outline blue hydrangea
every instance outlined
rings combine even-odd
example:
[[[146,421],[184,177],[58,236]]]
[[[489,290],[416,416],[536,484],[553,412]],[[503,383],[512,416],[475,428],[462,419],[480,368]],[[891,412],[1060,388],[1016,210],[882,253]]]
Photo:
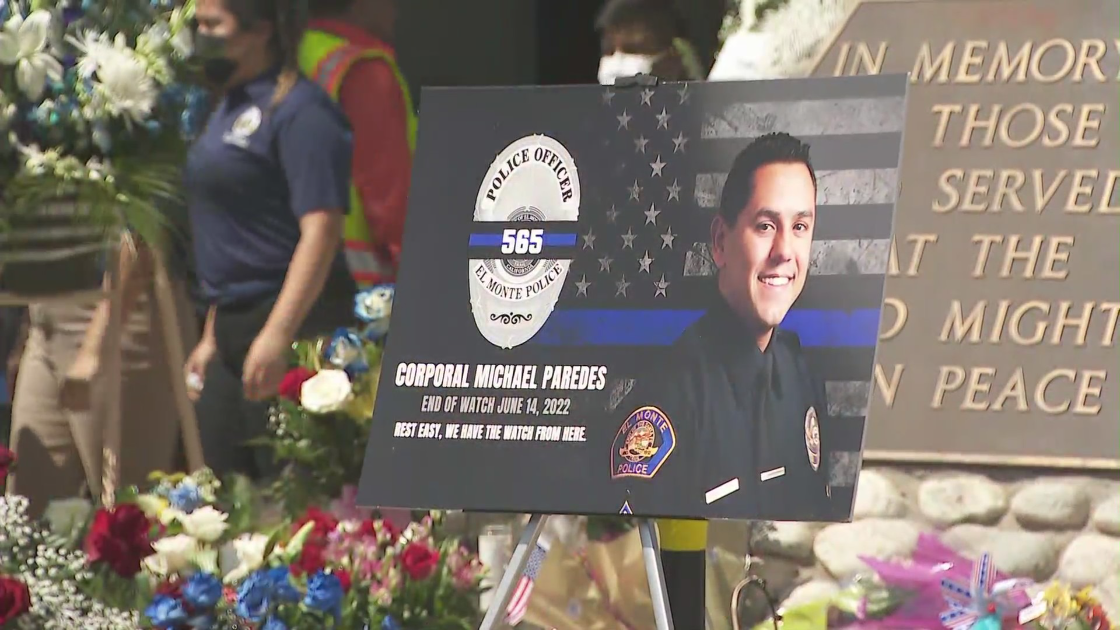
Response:
[[[196,484],[189,482],[181,482],[172,489],[168,495],[168,500],[172,507],[184,513],[189,514],[203,505],[203,500],[200,490]]]

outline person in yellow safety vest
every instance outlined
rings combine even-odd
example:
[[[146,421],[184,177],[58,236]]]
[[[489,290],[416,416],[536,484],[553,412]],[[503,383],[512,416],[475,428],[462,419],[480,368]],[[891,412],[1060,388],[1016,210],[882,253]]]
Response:
[[[352,207],[345,224],[345,254],[352,273],[360,288],[394,281],[401,246],[417,121],[407,83],[397,64],[392,42],[396,11],[395,0],[315,0],[309,4],[310,20],[299,50],[299,65],[305,75],[320,85],[341,107],[352,127],[354,152],[351,198]]]

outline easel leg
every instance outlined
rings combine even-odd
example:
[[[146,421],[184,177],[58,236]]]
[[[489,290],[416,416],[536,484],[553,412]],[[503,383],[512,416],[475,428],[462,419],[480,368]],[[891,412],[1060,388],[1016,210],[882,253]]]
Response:
[[[666,589],[664,573],[661,561],[660,551],[652,521],[648,520],[641,520],[638,525],[643,551],[644,561],[651,597],[656,626],[657,630],[674,630],[670,606]]]
[[[538,514],[533,514],[526,526],[497,587],[494,591],[488,610],[480,626],[480,630],[494,630],[503,618],[515,587],[527,565],[530,553],[535,546],[542,532],[547,516]]]

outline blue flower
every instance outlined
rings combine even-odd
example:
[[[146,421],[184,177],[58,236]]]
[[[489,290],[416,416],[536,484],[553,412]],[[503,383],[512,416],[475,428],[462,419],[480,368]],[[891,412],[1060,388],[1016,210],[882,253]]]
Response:
[[[339,577],[319,570],[308,582],[308,592],[302,603],[306,608],[332,614],[336,616],[340,615],[343,591]]]
[[[262,625],[260,630],[288,630],[288,626],[283,621],[276,617],[271,617]]]
[[[326,357],[331,364],[344,370],[352,378],[356,375],[368,371],[369,367],[362,344],[361,338],[353,332],[344,328],[339,328],[334,334],[326,350]]]
[[[267,575],[271,588],[272,598],[280,603],[294,603],[300,600],[300,594],[290,580],[290,572],[288,566],[283,566],[275,568],[269,569]]]
[[[202,505],[203,501],[200,490],[197,485],[191,482],[180,482],[168,493],[168,500],[172,507],[187,514],[191,513]]]
[[[250,621],[259,622],[263,619],[270,609],[270,599],[272,584],[266,572],[262,570],[249,575],[241,585],[239,589],[235,611],[237,615]]]
[[[384,618],[381,625],[381,630],[402,630],[401,626],[393,616],[389,615]]]
[[[196,610],[209,610],[215,606],[222,596],[222,583],[218,578],[209,573],[199,572],[189,578],[182,591],[184,600]]]
[[[366,330],[367,334],[373,334],[379,337],[387,333],[395,292],[393,285],[387,285],[376,286],[360,292],[356,295],[354,312],[357,318],[367,325]]]
[[[187,621],[188,616],[183,606],[178,600],[166,595],[157,595],[145,610],[144,614],[151,622],[154,627],[162,629],[174,629]]]

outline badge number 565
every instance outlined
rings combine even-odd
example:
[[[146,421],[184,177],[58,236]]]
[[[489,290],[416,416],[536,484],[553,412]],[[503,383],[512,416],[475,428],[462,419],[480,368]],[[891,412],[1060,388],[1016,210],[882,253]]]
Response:
[[[501,254],[540,254],[543,248],[543,229],[505,229],[502,235]]]

